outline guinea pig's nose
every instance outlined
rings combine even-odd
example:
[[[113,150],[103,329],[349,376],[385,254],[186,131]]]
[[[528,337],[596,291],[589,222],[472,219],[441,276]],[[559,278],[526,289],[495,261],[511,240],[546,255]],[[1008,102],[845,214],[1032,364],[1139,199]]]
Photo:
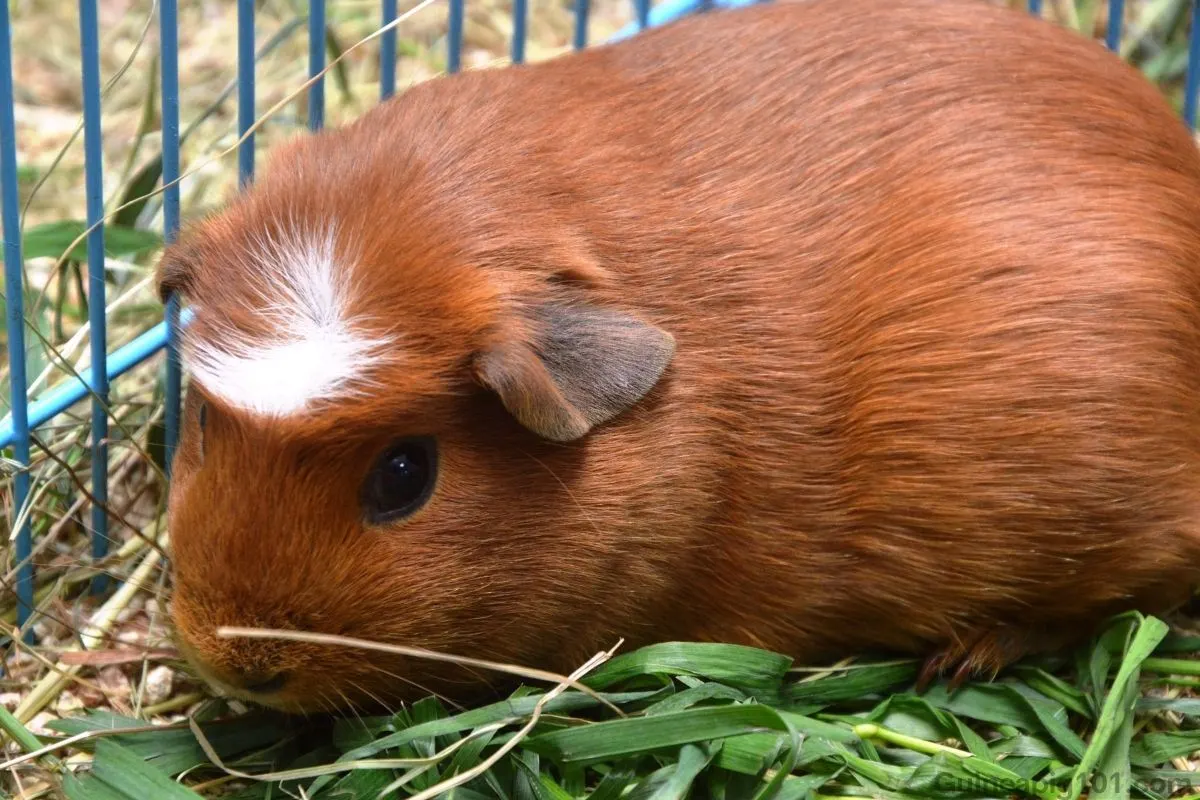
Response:
[[[287,679],[287,674],[283,672],[270,673],[254,672],[245,672],[238,676],[238,682],[243,690],[256,694],[268,694],[276,692],[282,689]]]

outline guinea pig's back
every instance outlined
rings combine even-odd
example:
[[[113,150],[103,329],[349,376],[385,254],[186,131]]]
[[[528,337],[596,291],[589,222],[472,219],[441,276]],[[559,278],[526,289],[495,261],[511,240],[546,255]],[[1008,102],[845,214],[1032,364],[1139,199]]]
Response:
[[[655,108],[667,184],[655,187],[666,200],[648,243],[685,256],[661,266],[647,253],[623,253],[650,276],[650,296],[674,298],[710,313],[669,309],[679,341],[678,369],[729,438],[722,484],[731,499],[720,554],[704,556],[715,572],[777,562],[784,541],[804,578],[761,586],[763,608],[776,607],[778,592],[808,593],[806,622],[817,639],[913,645],[953,629],[1075,624],[1132,599],[1152,607],[1184,595],[1200,561],[1200,159],[1185,127],[1148,82],[1097,44],[1022,15],[971,1],[814,0],[806,5],[756,9],[745,25],[691,24],[699,45],[677,30],[678,51],[640,67],[699,84],[649,91],[642,101]],[[885,631],[858,631],[821,617],[898,620]],[[813,592],[811,572],[838,576]],[[691,71],[670,68],[670,57],[693,62]]]
[[[565,236],[616,279],[595,293],[646,315],[676,337],[676,355],[656,402],[588,441],[597,458],[618,457],[632,445],[654,448],[683,485],[712,496],[705,524],[714,535],[679,565],[698,592],[680,591],[680,634],[748,628],[729,615],[778,612],[778,622],[754,625],[760,644],[808,653],[872,643],[906,647],[1008,624],[1073,626],[1132,599],[1154,604],[1184,593],[1200,562],[1200,159],[1185,127],[1150,84],[1097,44],[1042,22],[974,0],[809,0],[690,18],[613,46],[539,65],[430,82],[369,119],[391,121],[397,134],[380,146],[414,153],[428,180],[404,202],[414,215],[440,207],[463,242],[512,243],[509,271],[542,269],[529,244]],[[889,621],[885,629],[841,623],[877,617]]]

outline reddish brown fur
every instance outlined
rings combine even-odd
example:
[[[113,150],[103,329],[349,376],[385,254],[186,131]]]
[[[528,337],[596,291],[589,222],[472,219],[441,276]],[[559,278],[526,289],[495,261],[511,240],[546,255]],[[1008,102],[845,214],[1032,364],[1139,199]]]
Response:
[[[343,129],[300,139],[279,151],[257,184],[221,215],[191,230],[164,263],[164,284],[219,312],[249,292],[238,243],[288,210],[302,219],[336,218],[364,253],[357,270],[377,326],[400,334],[399,359],[379,372],[387,391],[331,404],[310,416],[267,423],[210,402],[204,457],[200,459],[193,390],[171,498],[177,628],[195,657],[217,676],[290,670],[294,678],[268,702],[293,709],[402,694],[408,679],[441,690],[481,678],[452,668],[323,647],[213,637],[217,624],[293,626],[565,670],[617,640],[706,639],[762,645],[810,662],[877,646],[926,655],[941,651],[985,669],[1090,632],[1100,617],[1133,605],[1156,612],[1186,597],[1200,562],[1200,160],[1186,130],[1150,84],[1095,43],[1023,15],[969,0],[818,0],[705,15],[547,64],[464,74],[423,83]],[[519,425],[475,379],[472,358],[490,343],[524,340],[523,307],[551,297],[577,297],[636,313],[674,335],[677,348],[668,372],[644,402],[568,445],[546,442]],[[362,524],[357,490],[379,449],[401,434],[437,435],[444,465],[434,498],[414,519],[381,529]]]

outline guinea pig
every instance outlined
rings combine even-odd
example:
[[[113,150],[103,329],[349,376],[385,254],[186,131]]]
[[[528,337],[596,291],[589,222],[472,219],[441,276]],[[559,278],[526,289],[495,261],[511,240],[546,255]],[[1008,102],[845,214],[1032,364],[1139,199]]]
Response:
[[[1161,613],[1186,600],[1200,574],[1200,157],[1185,125],[1151,84],[1099,44],[1028,15],[972,0],[814,0],[699,14],[625,40],[532,65],[467,72],[423,82],[343,127],[295,137],[274,149],[264,172],[217,213],[189,226],[160,262],[159,287],[195,309],[181,346],[190,383],[169,498],[174,584],[172,613],[182,649],[204,677],[232,694],[292,712],[369,705],[434,691],[465,697],[490,679],[456,666],[304,642],[218,636],[219,625],[252,626],[337,634],[567,672],[601,649],[671,640],[734,642],[778,651],[806,663],[868,651],[912,654],[940,676],[990,675],[1024,656],[1072,644],[1124,609]]]

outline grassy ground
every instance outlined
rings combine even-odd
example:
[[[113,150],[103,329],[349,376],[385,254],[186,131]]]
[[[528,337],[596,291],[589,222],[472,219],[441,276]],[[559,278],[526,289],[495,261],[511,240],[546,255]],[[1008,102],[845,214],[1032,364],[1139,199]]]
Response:
[[[375,797],[384,788],[404,797],[433,791],[439,781],[470,778],[453,796],[530,798],[591,797],[752,797],[774,781],[785,796],[992,797],[1014,793],[1046,798],[1087,790],[1105,796],[1199,796],[1188,757],[1200,747],[1200,700],[1191,699],[1200,663],[1184,659],[1200,648],[1181,625],[1168,637],[1158,620],[1126,619],[1088,649],[1021,666],[997,685],[913,695],[913,663],[851,663],[813,672],[772,654],[734,648],[677,646],[602,659],[585,676],[604,701],[567,686],[536,681],[505,704],[461,713],[429,700],[380,719],[289,721],[207,697],[172,649],[164,613],[170,589],[160,526],[165,487],[161,461],[162,363],[158,357],[114,385],[109,509],[114,545],[108,559],[91,560],[87,404],[40,427],[31,469],[34,499],[25,510],[35,531],[39,616],[31,645],[7,636],[0,688],[0,792],[31,799],[66,791],[72,798],[179,797],[234,795],[241,797]],[[86,271],[76,250],[57,262],[81,229],[84,208],[78,34],[74,3],[45,0],[8,0],[14,21],[19,171],[27,277],[28,359],[33,396],[88,365]],[[180,37],[184,168],[195,172],[181,184],[185,217],[202,214],[236,188],[235,158],[219,156],[236,141],[234,5],[230,0],[182,0]],[[101,0],[105,199],[110,211],[144,194],[158,179],[157,25],[150,0]],[[161,202],[153,196],[110,219],[107,271],[110,349],[128,341],[161,317],[149,279],[161,242]],[[261,152],[304,125],[305,95],[288,100],[306,77],[305,0],[261,0],[258,5],[258,112],[283,104],[257,137]],[[1125,52],[1178,104],[1186,55],[1187,0],[1127,2]],[[368,109],[378,96],[378,49],[372,44],[349,53],[329,78],[327,122],[334,125]],[[438,3],[400,27],[400,87],[444,70],[446,6]],[[505,0],[470,0],[464,61],[469,67],[504,62],[511,27]],[[565,49],[573,26],[567,0],[532,0],[530,59],[547,58]],[[329,0],[331,59],[376,29],[379,10],[376,0]],[[1107,29],[1104,2],[1049,0],[1047,15],[1099,37]],[[624,1],[593,0],[592,40],[601,40],[631,17]],[[9,632],[16,618],[13,596],[0,592],[0,618]],[[9,464],[4,462],[4,524],[14,517]],[[87,592],[93,577],[109,574],[121,579],[100,595]],[[280,783],[233,775],[298,769]],[[7,413],[8,368],[0,369],[0,408]],[[4,587],[13,584],[13,557],[4,554]],[[55,749],[34,759],[20,756],[48,745]]]

